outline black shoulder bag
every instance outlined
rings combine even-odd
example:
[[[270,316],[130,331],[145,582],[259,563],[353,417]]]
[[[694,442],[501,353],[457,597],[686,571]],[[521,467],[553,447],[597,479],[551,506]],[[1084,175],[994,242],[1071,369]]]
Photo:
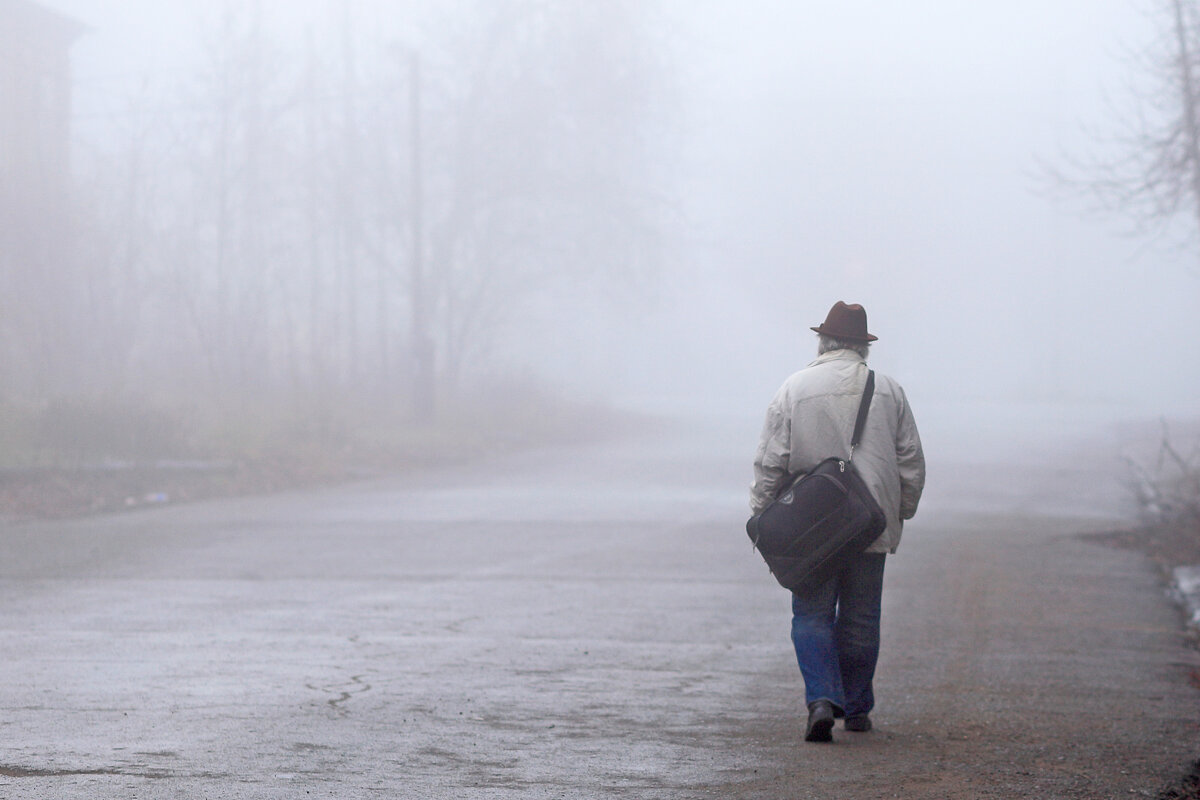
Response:
[[[794,479],[761,513],[750,518],[746,526],[749,537],[780,584],[793,592],[806,593],[819,588],[843,567],[851,557],[865,550],[887,527],[886,516],[852,463],[853,452],[860,440],[874,390],[874,372],[869,370],[852,437],[849,458],[830,457],[819,463],[813,470]]]

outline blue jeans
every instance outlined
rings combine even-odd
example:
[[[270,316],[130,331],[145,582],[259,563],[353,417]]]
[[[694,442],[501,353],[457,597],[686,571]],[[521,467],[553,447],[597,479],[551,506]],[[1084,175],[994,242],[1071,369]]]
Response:
[[[872,684],[879,652],[882,585],[885,557],[884,553],[865,553],[857,556],[839,573],[816,591],[804,595],[793,594],[792,638],[805,686],[807,704],[824,699],[832,703],[838,715],[855,716],[869,713],[875,705]]]

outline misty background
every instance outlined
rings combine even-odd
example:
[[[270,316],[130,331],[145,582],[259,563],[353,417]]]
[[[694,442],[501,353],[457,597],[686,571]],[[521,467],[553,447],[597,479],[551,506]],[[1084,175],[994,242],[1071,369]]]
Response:
[[[412,410],[427,390],[438,413],[529,389],[643,410],[697,408],[743,417],[755,433],[768,400],[785,376],[814,358],[816,325],[836,299],[865,304],[876,343],[871,364],[904,384],[932,455],[961,435],[1083,418],[1090,423],[1200,414],[1200,363],[1189,340],[1200,288],[1196,244],[1171,227],[1144,233],[1051,185],[1044,165],[1107,149],[1105,134],[1139,75],[1123,55],[1162,36],[1159,8],[1130,0],[1020,0],[1002,5],[935,2],[687,2],[272,0],[239,3],[47,0],[40,5],[82,24],[70,45],[69,202],[28,218],[17,233],[38,256],[6,269],[3,399],[24,407],[75,396],[143,397],[165,405],[277,403],[321,419],[347,403],[376,402]]]

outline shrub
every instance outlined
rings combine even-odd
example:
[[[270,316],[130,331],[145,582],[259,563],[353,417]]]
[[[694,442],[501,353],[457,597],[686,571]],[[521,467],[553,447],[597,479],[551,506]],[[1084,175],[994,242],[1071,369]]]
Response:
[[[188,451],[181,423],[174,416],[138,401],[122,400],[61,399],[49,403],[33,415],[31,444],[57,465],[78,465],[88,462],[107,460],[143,461],[182,455]]]
[[[1162,422],[1162,437],[1156,457],[1151,465],[1145,467],[1132,458],[1126,457],[1132,475],[1134,496],[1144,520],[1150,524],[1193,523],[1200,522],[1200,439],[1193,441],[1189,450],[1185,452],[1172,443],[1167,424]]]

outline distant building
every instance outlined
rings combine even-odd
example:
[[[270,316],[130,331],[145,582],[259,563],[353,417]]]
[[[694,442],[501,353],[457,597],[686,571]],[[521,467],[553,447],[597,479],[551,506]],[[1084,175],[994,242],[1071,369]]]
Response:
[[[70,155],[71,97],[70,45],[86,30],[83,25],[30,0],[0,0],[0,398],[40,388],[44,393],[56,388],[53,381],[65,360],[67,332],[75,315],[66,301],[70,287],[78,283],[74,269]]]
[[[86,30],[83,25],[30,0],[0,0],[0,181],[7,192],[31,193],[51,202],[66,189],[69,177],[71,86],[69,47]]]

